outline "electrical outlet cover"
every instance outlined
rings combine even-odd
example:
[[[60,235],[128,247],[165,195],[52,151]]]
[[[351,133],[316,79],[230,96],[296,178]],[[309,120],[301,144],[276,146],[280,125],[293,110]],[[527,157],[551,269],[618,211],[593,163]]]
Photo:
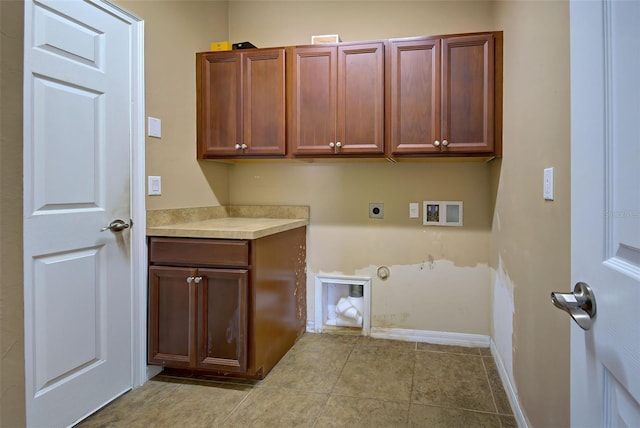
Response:
[[[369,218],[373,218],[382,219],[384,218],[384,204],[382,203],[370,203],[369,206]]]

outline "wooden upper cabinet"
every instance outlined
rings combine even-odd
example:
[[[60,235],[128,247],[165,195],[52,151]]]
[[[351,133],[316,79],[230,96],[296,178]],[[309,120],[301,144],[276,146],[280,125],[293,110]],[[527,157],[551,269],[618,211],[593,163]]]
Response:
[[[285,125],[285,49],[258,49],[244,52],[233,51],[197,53],[196,58],[197,109],[197,150],[199,159],[224,157],[259,156],[282,156],[286,154]]]
[[[492,34],[444,38],[442,42],[443,68],[442,85],[442,152],[492,152],[494,148],[494,38]]]
[[[390,116],[389,136],[390,152],[394,154],[407,154],[440,152],[440,148],[432,144],[441,137],[441,109],[440,102],[441,80],[441,43],[439,38],[417,40],[395,41],[390,42],[389,63],[389,97],[388,101]]]
[[[493,32],[469,35],[447,37],[391,40],[388,61],[389,76],[388,109],[389,114],[388,155],[455,154],[496,154],[496,140],[501,137],[496,130],[501,124],[501,110],[497,110],[496,99],[501,98],[501,86],[496,89],[495,38]]]
[[[345,155],[372,155],[384,153],[384,44],[380,42],[322,46],[294,47],[290,56],[290,118],[291,146],[293,155],[318,155],[322,156]]]

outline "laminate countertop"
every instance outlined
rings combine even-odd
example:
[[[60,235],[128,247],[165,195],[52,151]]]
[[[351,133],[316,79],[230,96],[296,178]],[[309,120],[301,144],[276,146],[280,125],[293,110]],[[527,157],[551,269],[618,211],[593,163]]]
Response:
[[[198,238],[241,239],[255,239],[304,226],[308,225],[308,219],[260,218],[224,217],[200,221],[165,225],[161,226],[147,227],[147,236],[154,236],[183,237]]]

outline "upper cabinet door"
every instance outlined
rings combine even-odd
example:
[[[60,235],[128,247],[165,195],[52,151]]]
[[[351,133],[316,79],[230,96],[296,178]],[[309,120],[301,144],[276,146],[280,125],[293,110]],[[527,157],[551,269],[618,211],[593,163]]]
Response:
[[[243,52],[243,123],[244,127],[243,142],[247,147],[243,152],[247,155],[286,155],[285,124],[285,49],[261,49]]]
[[[440,99],[441,78],[440,71],[441,67],[440,58],[441,45],[439,38],[428,38],[419,40],[391,41],[388,57],[389,81],[389,92],[388,103],[390,128],[388,136],[390,154],[410,154],[440,152],[441,148],[433,143],[441,139],[441,118]]]
[[[242,90],[241,67],[241,56],[233,52],[197,54],[196,76],[197,84],[197,140],[198,158],[201,159],[212,156],[239,155],[234,145],[243,143],[241,111]]]
[[[337,118],[335,154],[383,154],[384,148],[384,44],[380,42],[363,44],[338,46]]]
[[[336,141],[335,134],[337,104],[336,100],[337,90],[337,49],[332,46],[320,46],[318,47],[296,47],[292,49],[290,83],[291,101],[290,124],[292,154],[297,155],[328,155],[333,153]]]
[[[491,33],[478,35],[443,38],[442,43],[443,66],[442,89],[442,152],[494,152],[494,37]]]

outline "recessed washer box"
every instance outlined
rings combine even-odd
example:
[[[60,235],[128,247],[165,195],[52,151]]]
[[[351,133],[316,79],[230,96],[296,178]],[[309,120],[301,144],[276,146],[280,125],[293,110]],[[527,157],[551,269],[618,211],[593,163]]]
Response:
[[[463,226],[463,201],[423,201],[423,225],[428,226]]]

